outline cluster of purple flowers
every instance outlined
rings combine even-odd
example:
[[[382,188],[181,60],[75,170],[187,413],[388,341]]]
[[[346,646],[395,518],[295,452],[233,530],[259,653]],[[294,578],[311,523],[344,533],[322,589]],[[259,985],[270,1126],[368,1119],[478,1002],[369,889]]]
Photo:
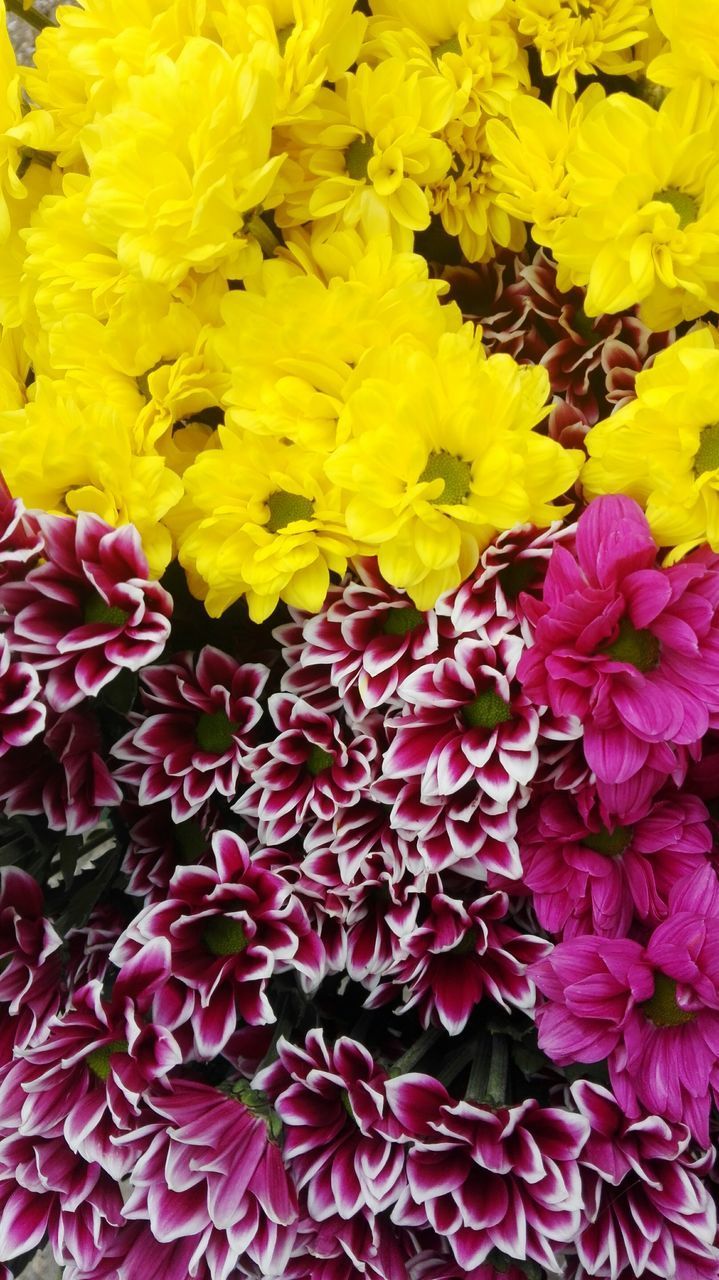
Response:
[[[273,633],[218,622],[196,643],[199,607],[151,581],[136,531],[92,517],[35,516],[6,496],[0,515],[0,796],[7,832],[0,865],[0,1270],[48,1239],[67,1280],[487,1280],[535,1277],[714,1280],[719,1273],[714,1103],[719,1097],[719,881],[713,852],[719,688],[719,558],[700,549],[670,568],[661,564],[642,511],[629,498],[598,498],[573,523],[507,532],[487,549],[471,579],[424,614],[380,579],[375,563],[360,562],[315,618],[289,613]]]

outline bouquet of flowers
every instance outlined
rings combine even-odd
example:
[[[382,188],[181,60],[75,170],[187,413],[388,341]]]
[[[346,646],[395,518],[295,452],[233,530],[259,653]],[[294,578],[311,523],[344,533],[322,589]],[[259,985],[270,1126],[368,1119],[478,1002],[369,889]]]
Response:
[[[719,6],[712,0],[80,0],[47,19],[15,0],[11,7],[39,29],[33,66],[20,69],[0,23],[0,1181],[0,1280],[15,1276],[46,1242],[67,1280],[717,1280],[719,1032],[719,378]]]

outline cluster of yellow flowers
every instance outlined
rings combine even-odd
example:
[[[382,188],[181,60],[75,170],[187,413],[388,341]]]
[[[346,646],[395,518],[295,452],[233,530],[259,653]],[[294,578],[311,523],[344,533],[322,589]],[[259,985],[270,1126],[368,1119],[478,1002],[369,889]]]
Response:
[[[442,232],[472,264],[523,248],[529,235],[555,255],[561,287],[586,286],[588,317],[641,304],[642,319],[657,329],[719,309],[719,3],[707,0],[341,0],[83,0],[57,10],[56,23],[39,34],[33,67],[19,69],[0,21],[0,466],[11,489],[30,506],[61,512],[95,511],[111,523],[136,523],[155,574],[177,556],[213,616],[244,595],[256,621],[268,617],[280,599],[309,611],[321,607],[332,572],[342,573],[352,556],[377,555],[383,575],[424,609],[466,576],[496,531],[527,521],[544,527],[570,508],[560,500],[578,478],[583,457],[536,430],[548,410],[547,373],[483,351],[480,331],[465,323],[418,237]],[[590,433],[589,491],[623,490],[641,498],[666,545],[686,546],[706,536],[719,548],[719,517],[692,465],[711,422],[709,384],[719,357],[707,328],[678,342],[640,380],[638,401]],[[654,424],[661,398],[670,403],[660,455]],[[684,490],[667,492],[681,462]]]

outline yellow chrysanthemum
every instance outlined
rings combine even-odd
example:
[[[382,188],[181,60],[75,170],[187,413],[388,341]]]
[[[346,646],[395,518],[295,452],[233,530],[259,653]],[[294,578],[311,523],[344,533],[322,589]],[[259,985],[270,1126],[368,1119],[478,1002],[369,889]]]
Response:
[[[609,75],[626,75],[641,68],[641,63],[632,56],[632,46],[645,38],[650,11],[649,0],[512,0],[520,34],[533,43],[539,53],[543,74],[556,78],[560,87],[574,93],[577,87],[576,75],[593,75],[599,72]]]
[[[85,223],[97,240],[114,254],[128,273],[175,289],[190,271],[209,272],[220,266],[229,274],[242,274],[248,265],[248,251],[254,243],[246,231],[247,216],[266,199],[284,157],[270,157],[271,130],[274,116],[274,84],[268,72],[249,59],[231,58],[220,46],[203,38],[190,39],[175,61],[161,55],[150,75],[130,79],[127,100],[84,134],[84,147],[92,180],[86,196]]]
[[[21,329],[17,328],[6,330],[0,329],[0,404],[3,410],[14,410],[23,408],[27,398],[26,383],[29,370],[29,363],[23,348]]]
[[[719,81],[719,4],[712,0],[652,0],[653,13],[660,29],[669,42],[669,49],[656,57],[648,67],[648,76],[660,85],[673,86],[693,81],[698,75],[713,81]]]
[[[356,391],[350,396],[340,424],[350,438],[326,461],[326,474],[347,493],[346,522],[350,534],[376,551],[381,572],[390,583],[407,591],[419,609],[430,608],[441,593],[458,585],[476,564],[479,555],[497,531],[527,521],[543,527],[569,508],[549,505],[577,478],[580,451],[568,451],[532,429],[547,412],[548,379],[544,368],[520,368],[508,355],[486,356],[468,325],[460,334],[445,335],[435,356],[406,343],[376,354],[365,366]]]
[[[620,311],[641,302],[641,316],[650,327],[664,330],[683,319],[694,319],[719,304],[719,90],[704,81],[670,92],[658,111],[627,94],[614,94],[594,107],[584,120],[570,146],[566,164],[574,213],[566,219],[553,237],[551,246],[560,266],[560,283],[587,285],[586,310],[589,315]]]
[[[398,247],[411,248],[412,232],[428,227],[430,216],[426,188],[447,173],[451,158],[448,147],[436,136],[450,119],[454,96],[451,86],[440,77],[409,74],[401,59],[389,59],[374,68],[362,63],[356,73],[341,77],[335,90],[322,89],[316,98],[314,118],[280,134],[290,156],[281,179],[285,186],[285,197],[276,212],[277,224],[288,227],[319,218],[354,226],[363,221],[377,233],[399,232]]]
[[[487,141],[495,157],[493,168],[497,204],[513,217],[533,224],[533,236],[539,244],[551,247],[558,228],[572,211],[571,182],[567,172],[567,152],[584,116],[604,95],[600,85],[592,85],[577,101],[561,90],[554,94],[551,106],[527,95],[517,95],[507,109],[508,121],[489,120],[486,130]]]
[[[348,241],[352,233],[332,236],[332,245],[324,244],[324,261],[332,275],[327,283],[287,263],[267,262],[254,290],[230,292],[222,306],[224,324],[211,339],[211,351],[219,356],[230,376],[230,386],[222,398],[228,424],[239,430],[287,439],[311,449],[327,450],[336,444],[338,419],[354,369],[372,349],[389,345],[408,334],[434,351],[442,334],[462,323],[457,307],[440,305],[437,295],[447,287],[429,279],[426,261],[414,254],[392,255],[389,239],[366,246],[356,239],[354,261]],[[348,256],[338,260],[342,248]]]
[[[257,439],[220,427],[218,449],[205,451],[185,473],[185,484],[196,518],[180,536],[180,561],[188,570],[193,587],[201,589],[209,615],[218,616],[236,600],[245,594],[252,619],[259,622],[270,616],[280,599],[300,609],[317,613],[327,595],[330,571],[344,574],[348,556],[362,550],[347,534],[339,493],[326,479],[323,455],[270,439]]]
[[[714,551],[719,551],[719,430],[716,389],[719,382],[719,335],[706,326],[685,336],[658,355],[652,368],[639,374],[636,384],[637,397],[590,431],[585,441],[590,457],[581,475],[587,497],[621,491],[644,505],[652,531],[659,545],[675,548],[671,560],[679,557],[698,544],[707,540]]]
[[[153,574],[162,574],[172,555],[170,532],[160,522],[182,495],[182,484],[160,457],[136,457],[131,444],[132,420],[99,396],[85,403],[64,382],[40,377],[32,389],[32,398],[23,410],[0,412],[0,468],[12,492],[23,499],[28,507],[61,513],[95,512],[112,525],[133,522],[139,529]]]
[[[495,257],[497,248],[518,251],[523,248],[526,238],[525,225],[505,211],[498,202],[501,187],[493,168],[494,157],[486,141],[486,129],[482,126],[464,126],[457,124],[448,126],[444,136],[453,153],[453,165],[446,177],[430,189],[430,203],[432,211],[439,214],[445,230],[457,238],[465,257],[471,262],[483,263]]]

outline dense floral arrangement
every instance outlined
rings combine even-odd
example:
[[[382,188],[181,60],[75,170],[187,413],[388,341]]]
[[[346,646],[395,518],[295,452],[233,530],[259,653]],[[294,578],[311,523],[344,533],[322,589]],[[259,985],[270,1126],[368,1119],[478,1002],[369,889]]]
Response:
[[[47,1240],[66,1280],[718,1280],[719,990],[719,332],[719,5],[709,0],[81,0],[48,20],[16,3],[40,30],[33,67],[19,69],[0,23],[0,954],[0,1280],[9,1280]]]

